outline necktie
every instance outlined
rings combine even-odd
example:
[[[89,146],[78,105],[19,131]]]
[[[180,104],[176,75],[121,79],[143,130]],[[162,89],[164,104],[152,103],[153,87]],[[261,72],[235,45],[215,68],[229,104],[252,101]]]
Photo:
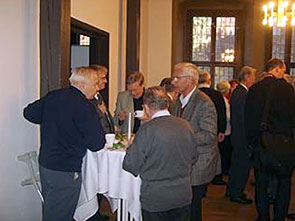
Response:
[[[178,113],[178,117],[182,117],[183,112],[186,106],[185,106],[181,108],[180,108]]]

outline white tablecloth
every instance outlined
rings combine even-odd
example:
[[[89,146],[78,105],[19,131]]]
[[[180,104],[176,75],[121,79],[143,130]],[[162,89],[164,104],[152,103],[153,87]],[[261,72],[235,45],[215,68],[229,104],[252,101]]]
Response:
[[[104,149],[96,152],[87,151],[87,152],[83,160],[82,169],[82,178],[83,178],[80,196],[77,207],[75,212],[74,219],[78,221],[84,221],[96,213],[98,206],[96,194],[100,193],[107,197],[110,203],[113,213],[118,207],[118,201],[121,199],[126,200],[128,211],[131,217],[137,221],[140,221],[141,211],[139,198],[141,181],[139,177],[135,177],[122,169],[122,163],[126,152],[122,150],[116,150],[112,151]]]

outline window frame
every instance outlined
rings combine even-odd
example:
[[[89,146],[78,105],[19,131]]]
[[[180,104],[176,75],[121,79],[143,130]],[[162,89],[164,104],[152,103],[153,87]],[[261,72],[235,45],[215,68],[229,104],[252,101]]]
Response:
[[[215,73],[215,67],[233,67],[234,71],[233,75],[233,79],[237,78],[237,73],[243,63],[243,56],[242,52],[244,39],[243,38],[243,31],[244,27],[242,19],[243,11],[241,10],[221,10],[199,9],[190,9],[186,11],[186,16],[184,38],[184,53],[183,55],[186,60],[191,62],[198,66],[210,66],[210,72],[212,81],[212,85],[214,85]],[[235,51],[235,58],[234,62],[219,62],[215,61],[216,59],[216,17],[235,17],[235,47],[234,45]],[[193,37],[192,39],[193,29],[193,17],[212,17],[211,42],[211,62],[205,61],[192,61],[192,51],[193,50],[192,45]]]
[[[295,27],[288,25],[286,27],[285,46],[285,52],[284,61],[286,65],[287,69],[286,71],[290,74],[290,70],[291,68],[295,68],[295,62],[291,63],[291,50],[292,44],[291,46],[292,36],[292,29],[295,28]],[[273,27],[269,27],[267,31],[266,38],[266,51],[265,62],[272,58],[272,51],[273,47],[272,43],[273,37]],[[295,36],[294,37],[295,39]]]

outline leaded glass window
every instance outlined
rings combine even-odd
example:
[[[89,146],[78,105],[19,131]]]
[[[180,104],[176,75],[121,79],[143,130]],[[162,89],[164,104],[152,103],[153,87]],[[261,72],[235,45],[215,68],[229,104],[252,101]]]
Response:
[[[295,26],[279,27],[274,26],[272,29],[272,45],[271,43],[272,52],[271,57],[274,58],[278,58],[282,60],[286,63],[287,69],[288,67],[287,73],[291,73],[290,74],[294,80],[295,76],[295,71],[294,73],[295,67]]]
[[[215,67],[215,75],[214,86],[215,88],[217,84],[222,81],[229,81],[233,79],[234,75],[234,68],[232,67]]]
[[[198,66],[198,69],[201,71],[205,71],[210,73],[211,71],[209,70],[211,70],[210,66]]]
[[[206,71],[210,73],[212,77],[213,85],[215,85],[221,81],[226,80],[231,80],[235,77],[235,73],[241,66],[241,49],[242,41],[238,38],[242,29],[239,25],[241,11],[236,11],[192,10],[188,12],[187,27],[189,30],[185,33],[188,33],[186,43],[186,59],[196,64],[201,71]]]
[[[216,61],[223,62],[234,62],[234,58],[235,40],[235,17],[217,17],[216,34],[216,44],[215,48],[216,52],[215,54],[216,58]]]
[[[273,32],[272,45],[273,45],[272,50],[272,57],[274,58],[278,58],[284,60],[285,56],[285,44],[286,32],[286,28],[284,27],[278,27],[274,26],[273,28]]]
[[[295,27],[292,27],[292,31],[291,44],[291,54],[290,61],[291,63],[295,63]]]
[[[192,54],[192,60],[195,61],[210,61],[211,51],[211,34],[212,18],[210,17],[193,17],[193,37],[192,35],[193,40],[192,47],[193,45]]]

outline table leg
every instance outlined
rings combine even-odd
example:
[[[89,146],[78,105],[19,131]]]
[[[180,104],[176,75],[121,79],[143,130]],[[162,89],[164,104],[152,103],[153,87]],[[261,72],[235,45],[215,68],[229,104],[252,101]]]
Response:
[[[122,199],[122,221],[128,221],[128,216],[127,201],[123,199]]]
[[[121,221],[121,201],[123,200],[119,199],[118,202],[117,216],[117,221]]]

